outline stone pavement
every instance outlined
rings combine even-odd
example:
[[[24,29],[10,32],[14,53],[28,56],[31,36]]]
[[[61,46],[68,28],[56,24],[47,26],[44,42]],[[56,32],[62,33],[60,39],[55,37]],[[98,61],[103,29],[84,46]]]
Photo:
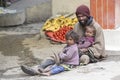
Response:
[[[68,71],[55,75],[49,76],[38,76],[40,75],[34,76],[30,76],[26,74],[23,73],[20,68],[21,62],[23,62],[19,56],[15,55],[7,55],[3,54],[5,50],[4,51],[0,50],[0,80],[120,80],[120,58],[119,51],[107,51],[108,55],[108,56],[106,59],[106,60],[96,63],[90,64],[86,66],[80,66],[75,69],[71,70],[72,71]],[[20,38],[15,38],[11,35],[16,35],[19,37],[20,34],[22,37],[24,33],[26,35],[31,34],[29,35],[35,34],[39,34],[39,30],[41,27],[43,23],[39,24],[35,24],[23,25],[17,27],[0,29],[1,30],[0,33],[0,39],[2,39],[1,37],[8,36],[11,36],[12,38],[10,40],[15,40],[15,42],[13,46],[14,46],[18,47],[15,45],[17,42],[16,43],[17,39],[21,40],[21,46],[19,46],[24,48],[19,50],[20,50],[21,56],[23,52],[24,54],[24,49],[25,51],[27,47],[29,49],[28,53],[31,52],[34,59],[32,60],[44,59],[48,56],[50,56],[53,52],[57,53],[61,50],[64,45],[65,44],[60,45],[56,44],[57,45],[50,44],[49,40],[46,39],[42,33],[42,37],[40,40],[36,40],[35,36],[29,37],[27,37],[23,39],[22,40]],[[8,49],[11,48],[12,46],[12,44],[9,45],[3,45],[7,48],[4,49]],[[22,59],[24,59],[28,57],[23,57]],[[32,58],[29,54],[28,54],[30,58]],[[34,67],[32,68],[38,67],[34,65]],[[5,41],[9,41],[9,37],[8,39],[8,40]],[[19,52],[15,52],[18,53],[20,53]],[[30,61],[32,62],[30,59],[29,63]],[[8,48],[6,47],[8,46]],[[5,38],[7,39],[6,37]]]
[[[14,68],[5,72],[3,75],[4,78],[1,78],[1,80],[88,80],[88,79],[92,80],[90,79],[95,80],[119,80],[120,78],[120,72],[119,74],[120,70],[119,68],[120,66],[120,61],[114,62],[116,61],[109,61],[105,62],[100,62],[92,64],[90,64],[86,66],[80,66],[75,69],[70,70],[72,71],[68,71],[55,75],[45,77],[47,76],[38,76],[40,75],[34,76],[29,76],[23,73],[19,67],[18,68]]]

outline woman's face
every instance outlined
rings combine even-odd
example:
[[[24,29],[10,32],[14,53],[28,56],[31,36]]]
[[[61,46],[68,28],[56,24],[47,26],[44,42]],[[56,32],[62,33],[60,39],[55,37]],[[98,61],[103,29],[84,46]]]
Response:
[[[78,20],[80,24],[85,25],[86,25],[88,18],[88,17],[82,14],[77,14],[79,15],[76,15]]]
[[[73,45],[75,43],[73,39],[71,38],[73,37],[68,37],[68,39],[66,41],[67,45]]]

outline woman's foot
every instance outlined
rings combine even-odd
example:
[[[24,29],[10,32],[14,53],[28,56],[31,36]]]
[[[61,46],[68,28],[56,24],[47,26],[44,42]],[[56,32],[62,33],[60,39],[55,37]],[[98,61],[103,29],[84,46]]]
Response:
[[[32,75],[30,76],[38,75],[38,73],[36,71],[29,67],[22,65],[21,68],[22,71],[27,74]]]

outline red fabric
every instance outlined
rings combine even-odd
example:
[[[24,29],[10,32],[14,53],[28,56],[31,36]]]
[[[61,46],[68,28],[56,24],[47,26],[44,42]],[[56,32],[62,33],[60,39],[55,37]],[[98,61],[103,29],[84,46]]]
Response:
[[[57,42],[64,43],[66,42],[65,37],[66,32],[73,29],[71,26],[65,26],[59,29],[59,30],[54,32],[50,31],[46,31],[45,34],[45,35],[51,39],[52,40]]]
[[[52,38],[53,36],[53,32],[51,31],[45,31],[45,35],[48,37]]]

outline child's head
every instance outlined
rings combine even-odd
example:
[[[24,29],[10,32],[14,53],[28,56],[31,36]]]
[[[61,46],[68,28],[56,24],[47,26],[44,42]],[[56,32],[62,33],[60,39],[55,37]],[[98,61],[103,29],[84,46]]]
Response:
[[[95,36],[96,32],[95,28],[92,26],[86,26],[85,29],[85,35],[86,37],[90,37]]]
[[[71,30],[67,32],[65,36],[66,40],[66,42],[69,46],[70,45],[77,43],[79,38],[78,34],[72,30]]]

